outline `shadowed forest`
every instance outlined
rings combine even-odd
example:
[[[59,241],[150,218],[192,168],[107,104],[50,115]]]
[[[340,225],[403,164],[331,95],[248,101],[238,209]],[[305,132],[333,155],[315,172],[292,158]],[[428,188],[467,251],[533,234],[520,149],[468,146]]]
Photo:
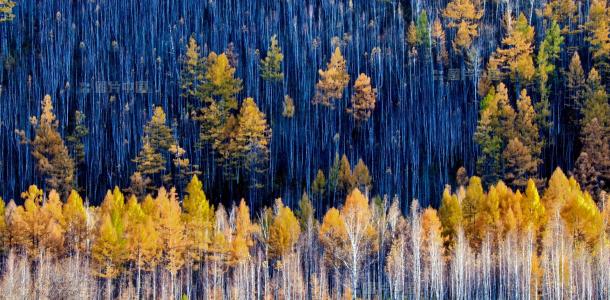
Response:
[[[21,1],[0,0],[0,299],[529,299],[610,299],[610,79],[610,10],[607,0],[408,0],[279,0]]]

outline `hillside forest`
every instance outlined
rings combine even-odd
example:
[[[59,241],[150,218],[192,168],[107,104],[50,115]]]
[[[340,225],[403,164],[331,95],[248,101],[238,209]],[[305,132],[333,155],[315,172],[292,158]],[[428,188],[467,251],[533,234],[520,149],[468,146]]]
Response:
[[[304,0],[230,0],[70,1],[0,0],[0,299],[610,299],[610,8],[607,0]]]

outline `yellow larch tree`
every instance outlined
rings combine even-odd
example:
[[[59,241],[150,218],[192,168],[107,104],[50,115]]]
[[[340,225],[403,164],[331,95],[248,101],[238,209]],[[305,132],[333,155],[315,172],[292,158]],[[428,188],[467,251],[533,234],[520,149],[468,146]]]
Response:
[[[80,253],[86,251],[90,238],[87,226],[87,212],[82,199],[76,190],[72,190],[66,202],[63,206],[63,215],[65,219],[65,242],[66,250],[70,253]]]
[[[352,96],[351,101],[352,107],[347,109],[348,112],[353,115],[354,119],[358,121],[367,121],[370,117],[375,108],[376,99],[377,95],[377,90],[372,87],[370,77],[363,73],[361,73],[356,80],[354,84],[354,93]]]
[[[338,46],[334,51],[328,64],[326,70],[320,70],[318,71],[320,78],[316,85],[316,93],[313,100],[313,104],[321,104],[328,107],[334,108],[334,100],[340,100],[343,96],[344,90],[349,82],[350,78],[346,68],[346,62]]]
[[[478,22],[483,15],[483,11],[478,8],[471,0],[453,0],[447,4],[446,8],[443,11],[443,15],[448,21],[448,28],[457,28],[456,36],[453,42],[453,47],[455,51],[460,53],[469,48],[474,38],[478,37]]]
[[[160,241],[162,253],[162,263],[174,278],[184,264],[185,260],[186,241],[185,228],[182,218],[180,205],[177,199],[175,189],[172,188],[169,193],[162,187],[161,187],[155,200],[157,207],[158,219],[155,219],[158,233],[160,237]]]
[[[526,84],[530,82],[534,77],[536,70],[532,59],[534,36],[534,27],[530,26],[527,19],[522,12],[514,23],[511,19],[508,23],[509,24],[507,36],[502,41],[503,48],[497,49],[496,53],[499,60],[509,71],[511,78],[516,81]]]
[[[195,262],[201,261],[204,255],[208,250],[212,239],[214,220],[214,207],[209,203],[203,190],[203,184],[195,174],[185,189],[185,194],[182,205],[184,212],[183,216],[186,232],[186,237],[189,245],[188,250],[188,258]]]
[[[230,263],[233,265],[237,265],[250,259],[250,249],[254,244],[254,235],[260,230],[257,224],[251,222],[249,208],[243,198],[239,205],[235,210],[235,229],[233,234],[230,255]]]
[[[458,231],[462,226],[462,209],[459,201],[457,195],[451,194],[450,187],[446,187],[443,193],[441,204],[438,212],[442,227],[442,236],[444,240],[445,249],[451,250],[455,242]]]
[[[281,259],[292,252],[299,238],[301,231],[299,222],[290,208],[284,205],[280,198],[276,202],[275,213],[269,230],[270,232],[269,238],[270,252],[271,256],[277,258]]]

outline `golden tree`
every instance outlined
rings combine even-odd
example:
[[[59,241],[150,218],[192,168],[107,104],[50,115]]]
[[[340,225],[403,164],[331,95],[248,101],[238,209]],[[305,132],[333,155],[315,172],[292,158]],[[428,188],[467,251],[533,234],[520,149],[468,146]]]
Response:
[[[261,165],[268,160],[269,150],[269,145],[271,138],[271,130],[268,125],[265,114],[261,112],[255,102],[253,98],[246,98],[243,103],[239,113],[237,130],[235,136],[235,155],[237,159],[242,161],[247,170],[261,171]]]
[[[343,96],[344,90],[349,82],[350,78],[346,68],[346,62],[341,53],[341,50],[337,47],[334,51],[328,64],[326,70],[320,70],[318,71],[320,78],[316,85],[316,93],[313,100],[313,104],[321,104],[328,107],[334,108],[334,101],[342,98]]]
[[[359,159],[354,169],[353,174],[353,179],[356,187],[366,192],[370,191],[372,184],[372,179],[369,173],[369,169],[364,163],[362,159]]]
[[[260,61],[261,76],[264,80],[274,82],[281,82],[284,77],[282,70],[283,55],[281,49],[278,44],[277,36],[273,35],[270,41],[270,45],[265,58]]]
[[[444,241],[444,245],[446,249],[451,250],[455,242],[458,231],[462,226],[462,209],[459,201],[456,195],[451,193],[449,187],[446,187],[444,191],[440,207],[438,211],[443,230],[442,229],[442,234]]]
[[[591,50],[596,67],[605,70],[610,62],[610,37],[610,13],[607,7],[608,5],[606,0],[595,0],[591,2],[589,10],[589,19],[585,26],[589,32],[589,36],[587,39],[591,46]]]
[[[236,69],[230,65],[225,53],[218,55],[214,52],[211,52],[208,56],[206,62],[206,71],[204,77],[204,83],[202,87],[202,98],[201,100],[208,104],[212,102],[216,102],[223,116],[222,120],[227,117],[230,110],[237,109],[237,102],[236,95],[242,90],[242,81],[234,76]]]
[[[118,222],[114,224],[112,219],[109,213],[106,212],[102,214],[99,222],[95,240],[92,246],[91,253],[92,259],[98,267],[95,274],[100,277],[106,279],[106,293],[110,299],[112,292],[112,279],[119,275],[122,270],[123,264],[127,258],[125,239],[123,229],[123,224]]]
[[[214,208],[208,201],[202,187],[203,185],[195,174],[185,189],[186,195],[183,200],[182,206],[184,211],[183,218],[185,224],[186,236],[189,246],[188,252],[189,258],[197,262],[203,259],[204,253],[208,251],[213,231],[214,219]]]
[[[203,80],[203,75],[204,61],[200,56],[200,48],[194,36],[190,36],[189,40],[183,60],[183,66],[180,75],[180,86],[182,90],[182,96],[187,98],[198,97],[200,92],[200,88]]]
[[[182,267],[185,261],[186,239],[184,223],[182,221],[181,209],[174,189],[172,188],[168,194],[165,188],[161,187],[155,200],[157,207],[156,229],[160,237],[161,253],[161,258],[164,266],[169,271],[173,279]]]
[[[534,27],[530,26],[527,19],[522,12],[513,24],[513,20],[506,23],[510,24],[507,35],[502,41],[503,48],[496,49],[499,61],[509,70],[511,78],[516,81],[527,83],[532,80],[536,72],[532,58],[534,35]]]
[[[235,224],[235,230],[232,237],[232,242],[230,246],[230,265],[236,265],[245,262],[250,259],[250,249],[254,244],[254,235],[260,231],[260,228],[255,224],[251,222],[249,209],[243,198],[239,205],[235,210],[236,215]]]
[[[453,0],[447,4],[446,8],[443,11],[443,16],[449,20],[448,28],[457,28],[456,36],[453,42],[453,48],[458,52],[462,53],[462,51],[469,48],[474,38],[478,37],[478,22],[483,15],[483,11],[478,8],[471,0]]]
[[[351,99],[352,107],[346,110],[352,114],[357,121],[365,121],[369,119],[371,115],[375,108],[376,99],[377,95],[377,91],[371,85],[371,80],[368,76],[363,73],[361,73],[356,80],[354,87],[354,93]]]
[[[269,242],[271,256],[277,258],[283,258],[293,252],[295,246],[299,238],[301,231],[299,222],[290,208],[283,205],[281,199],[277,199],[276,204],[275,211],[269,231],[270,231]]]
[[[70,156],[67,148],[58,130],[59,125],[53,110],[53,104],[50,96],[46,95],[41,103],[42,106],[39,118],[31,117],[30,119],[35,131],[35,136],[33,140],[29,140],[26,136],[24,131],[17,131],[23,142],[31,144],[32,148],[32,154],[37,161],[37,169],[44,178],[45,176],[45,182],[50,189],[55,189],[65,196],[71,190],[74,179],[74,172],[75,164],[73,160]]]
[[[330,255],[329,260],[334,263],[347,267],[350,272],[351,278],[351,287],[353,291],[357,291],[359,277],[362,264],[366,261],[368,256],[377,251],[377,234],[372,222],[372,213],[366,197],[356,188],[347,196],[345,204],[340,211],[333,208],[329,210],[323,218],[323,222],[319,230],[319,236],[322,243],[326,249],[326,254]]]
[[[13,20],[15,16],[13,12],[13,8],[17,5],[14,1],[8,0],[0,0],[0,23],[12,21]]]

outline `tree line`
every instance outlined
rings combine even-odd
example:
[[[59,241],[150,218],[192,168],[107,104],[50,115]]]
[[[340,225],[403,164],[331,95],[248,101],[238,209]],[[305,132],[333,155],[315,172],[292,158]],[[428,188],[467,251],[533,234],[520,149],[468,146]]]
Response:
[[[462,176],[459,187],[445,189],[440,208],[421,208],[414,199],[407,216],[402,214],[399,198],[370,197],[354,186],[342,203],[329,209],[318,219],[308,194],[304,193],[295,211],[276,198],[274,205],[252,213],[244,200],[226,208],[221,204],[215,206],[207,198],[200,180],[195,174],[186,185],[184,197],[179,197],[174,189],[161,188],[142,197],[133,192],[124,192],[117,187],[107,193],[100,206],[91,206],[73,189],[65,199],[55,189],[46,192],[33,185],[21,195],[24,205],[0,201],[0,235],[3,263],[1,285],[6,297],[63,298],[176,298],[180,297],[250,299],[254,298],[311,299],[388,297],[393,298],[460,298],[484,297],[605,298],[609,296],[610,277],[606,272],[610,264],[610,210],[606,193],[599,208],[589,193],[578,182],[557,169],[548,181],[547,188],[540,194],[534,180],[528,180],[525,189],[512,189],[501,180],[484,190],[481,178]]]

